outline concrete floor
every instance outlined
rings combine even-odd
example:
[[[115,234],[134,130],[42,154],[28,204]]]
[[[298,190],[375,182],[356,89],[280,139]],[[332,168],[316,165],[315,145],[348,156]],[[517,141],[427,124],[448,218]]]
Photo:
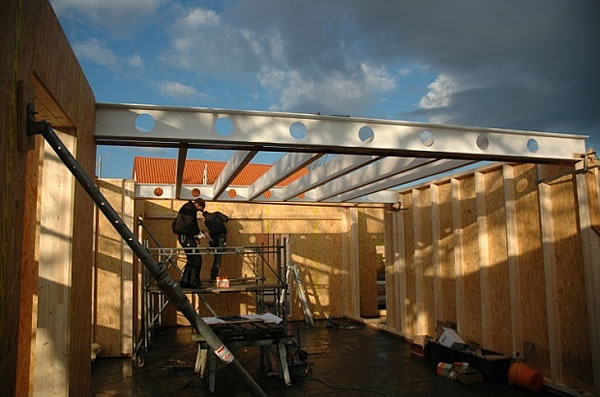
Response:
[[[326,327],[326,322],[318,321],[314,329],[308,329],[301,323],[291,325],[292,332],[300,329],[300,341],[302,349],[308,353],[308,374],[300,376],[302,368],[296,367],[298,375],[292,375],[292,386],[286,388],[278,377],[261,370],[258,348],[245,348],[234,352],[240,362],[269,396],[436,396],[552,396],[546,392],[535,393],[501,383],[484,382],[479,384],[465,385],[435,375],[435,364],[410,355],[408,344],[400,339],[385,333],[343,320],[337,320],[335,328]],[[155,337],[151,351],[144,355],[144,367],[135,369],[131,359],[109,358],[96,360],[92,365],[92,396],[210,396],[206,379],[201,379],[193,371],[197,345],[191,341],[191,327],[161,329]],[[218,365],[215,396],[250,396],[245,387],[229,368]]]

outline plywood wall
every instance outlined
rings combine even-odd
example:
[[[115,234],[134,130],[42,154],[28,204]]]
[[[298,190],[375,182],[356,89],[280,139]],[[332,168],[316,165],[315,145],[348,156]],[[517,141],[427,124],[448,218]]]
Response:
[[[26,87],[23,101],[35,103],[38,115],[76,140],[76,157],[87,172],[93,173],[95,158],[95,144],[93,136],[95,99],[92,92],[48,0],[32,0],[25,4],[15,0],[3,1],[0,17],[0,29],[2,36],[0,47],[0,130],[0,156],[1,206],[4,210],[0,223],[0,256],[3,260],[0,275],[0,334],[4,350],[0,361],[0,394],[4,396],[22,396],[33,391],[33,366],[39,366],[50,374],[57,365],[66,367],[62,388],[55,388],[55,395],[84,395],[90,391],[91,371],[89,366],[91,326],[90,321],[90,300],[92,237],[92,224],[88,222],[74,222],[71,243],[71,264],[66,299],[70,302],[61,307],[60,315],[66,329],[78,331],[62,334],[60,343],[69,346],[66,356],[35,357],[35,326],[38,315],[47,316],[53,313],[39,313],[38,278],[38,244],[45,231],[39,228],[39,213],[44,197],[38,198],[43,183],[54,184],[52,180],[40,181],[43,146],[41,137],[28,138],[19,123],[18,112],[21,108],[17,101],[18,81],[22,81]],[[75,218],[91,219],[94,205],[77,185],[71,195],[70,207],[60,209]]]
[[[399,235],[386,237],[388,255],[395,257],[387,265],[394,276],[388,280],[388,288],[395,288],[393,299],[388,299],[389,329],[409,338],[423,333],[434,337],[436,321],[455,322],[462,338],[476,342],[484,348],[509,355],[524,352],[528,342],[535,344],[526,361],[539,370],[554,384],[574,389],[594,390],[594,372],[599,358],[593,359],[598,339],[596,335],[598,310],[593,309],[598,303],[593,291],[600,285],[593,252],[598,253],[599,235],[593,226],[599,223],[598,206],[598,172],[593,170],[579,176],[553,177],[575,168],[522,164],[492,166],[400,192],[403,211],[386,211],[386,233],[391,231]],[[580,219],[589,219],[586,227]]]
[[[208,202],[207,211],[221,211],[229,216],[227,246],[232,247],[287,245],[287,258],[281,258],[293,262],[297,265],[313,316],[317,319],[355,314],[351,299],[356,298],[364,316],[377,315],[376,267],[377,263],[376,245],[383,245],[383,208],[368,208],[352,209],[329,206],[298,206]],[[96,259],[95,340],[103,345],[103,355],[114,356],[130,353],[122,342],[122,335],[140,335],[142,267],[137,259],[131,264],[124,258],[129,249],[124,247],[108,224],[101,219],[98,228],[98,247]],[[185,201],[159,200],[136,200],[134,213],[142,218],[148,231],[138,227],[140,239],[147,241],[151,250],[157,248],[155,238],[162,248],[177,248],[178,244],[171,230],[171,222]],[[256,313],[255,294],[233,294],[205,295],[207,301],[219,315]],[[225,255],[219,273],[232,278],[253,277],[252,267],[262,260],[256,256]],[[117,208],[123,208],[123,180],[101,180],[100,184],[108,200]],[[188,321],[169,305],[163,312],[162,324],[166,326],[189,325]],[[303,320],[303,314],[296,290],[296,283],[291,282],[291,309],[290,320]],[[169,269],[173,278],[178,281],[185,265],[185,255],[176,258],[176,267]],[[212,315],[199,298],[190,294],[188,298],[202,316]],[[203,256],[201,279],[208,280],[213,257],[209,254]],[[129,287],[124,278],[124,264],[131,279],[131,293],[122,290]],[[360,294],[354,294],[349,286],[355,277]],[[267,282],[275,282],[275,275],[266,269]],[[277,265],[276,256],[270,255],[267,259],[272,267]],[[107,289],[112,291],[121,287],[121,294],[106,294]],[[199,225],[203,228],[202,218],[199,213]],[[351,235],[354,230],[356,235],[354,242]],[[356,262],[356,269],[352,268],[351,262]]]
[[[94,265],[94,296],[93,341],[100,344],[102,348],[102,354],[110,356],[128,355],[132,353],[133,335],[133,299],[134,295],[133,282],[133,255],[131,250],[124,242],[119,234],[105,217],[99,215],[97,223],[96,259]],[[97,186],[131,230],[135,229],[133,213],[134,209],[133,200],[133,184],[132,180],[112,179],[98,180]]]

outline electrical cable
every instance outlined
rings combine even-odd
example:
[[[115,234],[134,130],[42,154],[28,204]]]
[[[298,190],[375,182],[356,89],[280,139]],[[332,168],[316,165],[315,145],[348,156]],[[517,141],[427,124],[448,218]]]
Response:
[[[302,378],[311,381],[315,381],[324,385],[325,386],[335,390],[348,391],[352,391],[365,392],[377,394],[382,395],[388,397],[393,397],[393,396],[385,392],[373,389],[356,387],[346,387],[330,384],[320,379],[312,377],[304,377]]]

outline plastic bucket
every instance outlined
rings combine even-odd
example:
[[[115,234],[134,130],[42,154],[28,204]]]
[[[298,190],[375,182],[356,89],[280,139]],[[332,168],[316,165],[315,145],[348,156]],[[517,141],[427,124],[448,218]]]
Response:
[[[542,374],[538,371],[530,367],[524,363],[520,361],[516,361],[511,364],[509,369],[508,376],[509,383],[518,385],[532,391],[539,391],[543,384],[543,378]]]

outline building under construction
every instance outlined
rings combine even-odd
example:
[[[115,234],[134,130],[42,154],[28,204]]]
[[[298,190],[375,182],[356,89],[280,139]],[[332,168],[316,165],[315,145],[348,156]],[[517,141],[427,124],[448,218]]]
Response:
[[[273,311],[273,305],[285,301],[284,321],[352,320],[411,343],[437,337],[440,323],[454,329],[464,340],[508,357],[527,352],[527,364],[542,373],[545,387],[574,395],[600,395],[600,178],[596,157],[585,149],[585,136],[304,114],[98,103],[53,11],[47,0],[7,1],[0,18],[3,33],[0,48],[1,203],[0,258],[0,334],[3,347],[0,370],[2,396],[90,395],[92,389],[91,344],[101,345],[100,357],[137,357],[157,314],[161,326],[194,326],[212,351],[215,338],[207,334],[204,317],[253,315]],[[190,293],[177,287],[178,271],[184,264],[180,251],[165,271],[169,249],[178,245],[169,225],[182,204],[197,197],[206,199],[209,210],[219,210],[230,216],[228,247],[241,247],[225,260],[221,270],[231,281],[255,277],[257,266],[280,268],[275,279],[260,273],[263,283],[273,286],[270,297],[248,290],[237,293]],[[94,179],[96,145],[127,145],[179,148],[176,160],[138,159],[132,180]],[[220,164],[197,163],[186,158],[188,150],[207,148],[234,151],[228,162]],[[260,151],[286,152],[279,162],[265,166],[250,163]],[[292,283],[282,275],[293,264],[301,283]],[[216,253],[207,249],[201,278],[208,278],[210,258]],[[149,132],[135,127],[140,116],[152,119]],[[153,291],[150,284],[158,274],[161,278]],[[281,247],[261,254],[260,247]],[[246,373],[242,365],[233,360],[240,374]],[[302,284],[306,298],[297,289]]]

